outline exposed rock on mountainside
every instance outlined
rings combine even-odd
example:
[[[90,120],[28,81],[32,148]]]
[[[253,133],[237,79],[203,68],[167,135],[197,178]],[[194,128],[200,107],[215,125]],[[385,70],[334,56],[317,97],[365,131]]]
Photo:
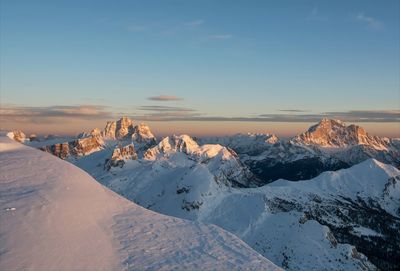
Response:
[[[136,160],[138,157],[133,144],[131,142],[131,144],[121,147],[123,146],[117,146],[113,151],[112,155],[110,159],[106,161],[105,166],[105,167],[108,171],[112,167],[121,167],[125,164],[125,160]]]
[[[51,139],[45,140],[40,144],[37,144],[36,147],[53,154],[63,159],[70,157],[78,158],[106,148],[114,148],[119,149],[119,145],[120,143],[128,145],[133,142],[133,151],[137,156],[136,150],[140,151],[140,155],[150,147],[156,145],[157,141],[155,137],[151,132],[149,127],[143,123],[135,126],[133,121],[126,117],[124,117],[117,121],[107,123],[103,131],[96,128],[89,133],[80,133],[77,137],[65,142],[56,141],[56,143],[47,145],[45,143]],[[124,160],[111,158],[107,163],[107,168],[111,165],[121,165]]]
[[[20,142],[24,142],[26,139],[26,135],[20,130],[14,130],[10,132],[6,135],[10,138],[16,141]]]
[[[31,142],[36,141],[40,140],[39,139],[36,134],[31,134],[29,137],[29,141]]]
[[[103,144],[102,140],[96,137],[91,136],[86,138],[78,139],[69,142],[59,143],[53,145],[41,147],[40,149],[47,152],[51,153],[56,156],[62,159],[65,159],[69,157],[75,157],[84,156],[99,150],[103,149]]]
[[[367,145],[375,149],[382,150],[386,150],[391,145],[389,138],[383,138],[368,135],[365,130],[361,127],[353,124],[348,126],[344,123],[338,120],[324,118],[317,124],[309,128],[307,132],[301,134],[292,139],[295,144],[316,145],[322,147],[331,147],[338,148],[359,145]]]
[[[108,139],[116,139],[121,140],[123,139],[133,132],[134,126],[133,120],[130,119],[126,117],[122,117],[121,119],[117,121],[107,122],[106,126],[103,132],[103,136]]]

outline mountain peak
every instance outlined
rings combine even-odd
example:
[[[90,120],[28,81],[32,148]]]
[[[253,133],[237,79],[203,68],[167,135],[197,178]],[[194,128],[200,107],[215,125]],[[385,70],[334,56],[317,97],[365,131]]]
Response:
[[[134,127],[134,121],[131,119],[127,117],[121,117],[119,120],[115,121],[111,121],[107,122],[105,129],[104,127],[103,135],[104,137],[112,139],[120,139],[118,140],[125,138],[127,135],[132,134]]]
[[[324,130],[337,128],[341,128],[346,127],[346,124],[343,122],[339,120],[335,119],[323,118],[320,122],[315,125],[311,126],[308,131],[312,132],[317,130],[324,129]]]
[[[371,136],[367,134],[365,130],[361,127],[353,124],[348,126],[342,121],[333,119],[323,118],[319,123],[310,127],[306,132],[299,135],[292,139],[292,142],[302,145],[318,145],[324,147],[344,147],[363,144],[368,145],[380,146],[385,145],[385,141],[377,137]]]

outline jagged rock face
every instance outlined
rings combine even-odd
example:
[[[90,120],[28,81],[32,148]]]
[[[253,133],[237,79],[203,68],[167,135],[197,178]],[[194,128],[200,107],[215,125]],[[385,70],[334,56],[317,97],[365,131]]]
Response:
[[[111,139],[124,140],[130,139],[134,142],[138,144],[141,148],[148,147],[152,146],[156,144],[156,140],[155,136],[151,133],[150,128],[144,124],[140,124],[135,126],[133,120],[126,117],[124,117],[119,120],[115,122],[108,122],[103,132],[102,131],[102,136],[107,139]]]
[[[97,128],[96,128],[94,129],[90,132],[90,135],[93,137],[100,137],[101,135],[101,131]]]
[[[52,154],[62,159],[66,159],[67,157],[71,155],[69,142],[63,142],[65,143],[60,143],[52,145],[41,147],[40,149],[44,151]]]
[[[104,138],[111,139],[115,139],[116,126],[116,122],[114,121],[108,121],[104,129],[103,134],[102,134]]]
[[[19,142],[24,142],[26,139],[26,135],[20,130],[13,130],[13,131],[8,133],[7,136],[12,139]]]
[[[122,117],[121,119],[116,122],[116,126],[115,135],[116,139],[122,139],[126,137],[127,135],[132,134],[134,128],[133,124],[133,120],[130,119],[126,117]]]
[[[78,139],[73,141],[61,143],[56,144],[42,147],[40,149],[44,151],[48,152],[62,159],[65,159],[71,156],[76,157],[83,156],[93,152],[99,150],[103,147],[103,142],[99,139],[95,137],[85,137],[87,138]]]
[[[125,160],[136,160],[138,157],[133,144],[130,144],[126,146],[119,146],[115,148],[112,154],[111,159],[107,160],[105,165],[105,169],[110,170],[112,166],[113,167],[121,167],[125,164]]]
[[[133,128],[132,134],[131,139],[132,137],[132,141],[139,143],[144,143],[147,145],[152,145],[156,144],[156,139],[155,137],[150,130],[149,126],[148,126],[145,124],[141,123]]]
[[[380,148],[384,148],[388,146],[388,141],[379,137],[369,136],[363,128],[356,125],[351,125],[347,126],[342,122],[337,120],[327,119],[325,118],[316,125],[310,127],[308,131],[297,136],[292,141],[297,144],[316,145],[323,147],[345,147],[363,144],[370,145]]]

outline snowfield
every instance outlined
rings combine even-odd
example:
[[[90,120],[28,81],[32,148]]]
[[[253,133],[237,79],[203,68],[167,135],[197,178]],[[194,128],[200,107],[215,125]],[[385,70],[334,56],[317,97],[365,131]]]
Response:
[[[2,134],[0,140],[0,270],[56,270],[60,271],[67,270],[282,270],[259,254],[238,238],[216,226],[169,217],[145,209],[125,199],[101,185],[86,173],[73,165],[44,152],[36,150],[13,141]]]

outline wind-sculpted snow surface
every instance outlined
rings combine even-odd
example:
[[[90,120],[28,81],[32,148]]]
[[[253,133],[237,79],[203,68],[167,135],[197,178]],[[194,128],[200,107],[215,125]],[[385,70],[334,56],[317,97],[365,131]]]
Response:
[[[157,214],[136,205],[112,192],[95,181],[89,175],[72,165],[43,152],[16,143],[2,135],[0,141],[0,270],[37,270],[41,271],[54,270],[281,270],[256,252],[235,236],[215,226],[192,222]]]

